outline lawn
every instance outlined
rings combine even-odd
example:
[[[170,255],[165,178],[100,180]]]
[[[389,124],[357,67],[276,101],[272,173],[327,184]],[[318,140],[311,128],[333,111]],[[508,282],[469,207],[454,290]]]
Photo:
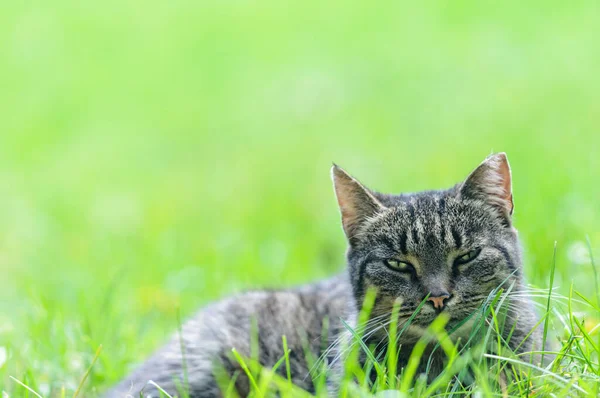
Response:
[[[290,286],[326,277],[344,269],[345,242],[328,172],[334,160],[374,189],[393,193],[448,187],[464,178],[490,151],[506,151],[512,166],[516,224],[524,245],[526,274],[531,285],[547,289],[557,243],[555,290],[568,298],[571,287],[597,304],[591,253],[600,260],[600,6],[597,1],[416,2],[268,1],[177,1],[154,4],[133,0],[92,2],[6,2],[0,15],[0,390],[12,397],[31,396],[14,378],[46,397],[74,394],[100,346],[101,352],[79,396],[94,396],[121,378],[176,330],[178,312],[184,319],[205,303],[248,288]],[[598,310],[577,304],[570,312],[592,327],[600,321]],[[587,358],[598,366],[597,353]]]

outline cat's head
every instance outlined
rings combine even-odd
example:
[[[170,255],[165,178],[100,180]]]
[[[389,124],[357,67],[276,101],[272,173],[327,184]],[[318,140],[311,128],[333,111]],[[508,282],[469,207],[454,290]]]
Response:
[[[350,277],[357,304],[362,304],[367,289],[375,288],[378,293],[371,317],[391,313],[395,300],[401,300],[400,318],[409,317],[425,297],[430,297],[415,320],[417,324],[425,325],[432,321],[440,311],[446,311],[453,321],[461,320],[474,311],[493,290],[503,283],[508,285],[521,275],[521,254],[516,230],[512,226],[513,205],[510,168],[505,153],[490,155],[462,182],[447,190],[418,192],[410,194],[392,195],[381,194],[370,190],[337,166],[333,165],[332,174],[336,195],[341,211],[343,228],[349,243],[347,255]]]

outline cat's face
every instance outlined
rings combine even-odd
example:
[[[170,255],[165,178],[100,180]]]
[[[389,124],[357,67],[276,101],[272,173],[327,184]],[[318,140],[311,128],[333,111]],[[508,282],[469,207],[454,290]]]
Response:
[[[510,172],[504,153],[487,158],[464,182],[449,190],[396,196],[373,193],[339,169],[334,169],[334,179],[345,231],[350,244],[348,255],[349,270],[356,301],[360,305],[368,288],[375,288],[378,293],[371,317],[390,314],[395,301],[400,301],[400,320],[409,318],[425,297],[430,297],[414,320],[415,325],[427,326],[442,310],[448,314],[453,324],[461,321],[477,309],[493,290],[504,283],[507,287],[519,276],[521,264],[517,234],[511,224],[512,198],[510,187]]]

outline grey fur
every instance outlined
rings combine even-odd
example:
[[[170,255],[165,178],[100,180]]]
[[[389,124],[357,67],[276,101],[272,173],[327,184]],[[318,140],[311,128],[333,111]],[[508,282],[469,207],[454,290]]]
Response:
[[[217,397],[222,395],[215,374],[237,375],[235,387],[241,396],[247,395],[250,383],[230,354],[233,347],[244,356],[251,357],[253,318],[258,326],[258,359],[264,366],[273,366],[283,355],[281,336],[286,334],[290,350],[293,383],[309,391],[314,390],[305,356],[306,348],[315,357],[328,356],[333,363],[339,354],[335,349],[327,350],[323,341],[332,342],[345,334],[341,319],[353,324],[367,289],[374,287],[378,291],[371,317],[390,315],[395,300],[401,300],[399,322],[405,321],[427,295],[434,296],[447,295],[444,310],[450,317],[450,327],[474,312],[498,285],[511,286],[514,291],[522,291],[524,287],[520,244],[511,219],[513,207],[509,166],[505,154],[489,156],[464,182],[446,190],[397,195],[380,194],[367,189],[337,166],[331,170],[342,215],[342,223],[350,245],[347,252],[348,273],[320,282],[290,290],[251,292],[208,306],[182,327],[190,397]],[[170,393],[177,394],[177,385],[183,385],[184,373],[180,342],[177,336],[108,394],[107,397],[137,396],[141,390],[156,397],[156,391],[144,385],[151,379]],[[525,295],[508,297],[512,304],[509,309],[507,331],[515,325],[509,344],[522,353],[540,347],[541,337],[536,330],[527,341],[523,340],[538,321],[530,301]],[[440,312],[429,302],[422,309],[400,340],[402,346],[398,369],[405,365],[412,346],[422,335],[424,330]],[[386,329],[375,327],[365,340],[385,348]],[[410,262],[414,268],[400,272],[385,265],[388,259]],[[474,249],[480,250],[478,256],[466,264],[456,265],[455,258]],[[433,374],[443,367],[443,356],[433,359]],[[329,336],[323,337],[324,322],[329,322]],[[459,330],[453,337],[460,337],[463,332]]]

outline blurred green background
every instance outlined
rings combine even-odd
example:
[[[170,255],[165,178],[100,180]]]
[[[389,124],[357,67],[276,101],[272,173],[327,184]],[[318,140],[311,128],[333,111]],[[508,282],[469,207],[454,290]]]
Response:
[[[342,270],[345,245],[329,177],[331,161],[337,162],[375,190],[397,192],[448,187],[462,179],[491,151],[507,151],[513,170],[517,228],[523,238],[528,279],[539,287],[547,287],[554,242],[558,241],[557,284],[567,293],[572,279],[578,291],[593,292],[593,277],[585,235],[600,258],[600,3],[596,1],[551,2],[541,1],[344,2],[340,1],[174,1],[154,4],[137,0],[90,2],[59,0],[52,2],[4,2],[0,14],[0,388],[18,397],[25,393],[8,376],[19,378],[45,396],[74,391],[100,344],[104,347],[85,387],[88,395],[113,383],[175,331],[178,307],[184,318],[206,302],[247,288],[285,286],[315,280]]]

